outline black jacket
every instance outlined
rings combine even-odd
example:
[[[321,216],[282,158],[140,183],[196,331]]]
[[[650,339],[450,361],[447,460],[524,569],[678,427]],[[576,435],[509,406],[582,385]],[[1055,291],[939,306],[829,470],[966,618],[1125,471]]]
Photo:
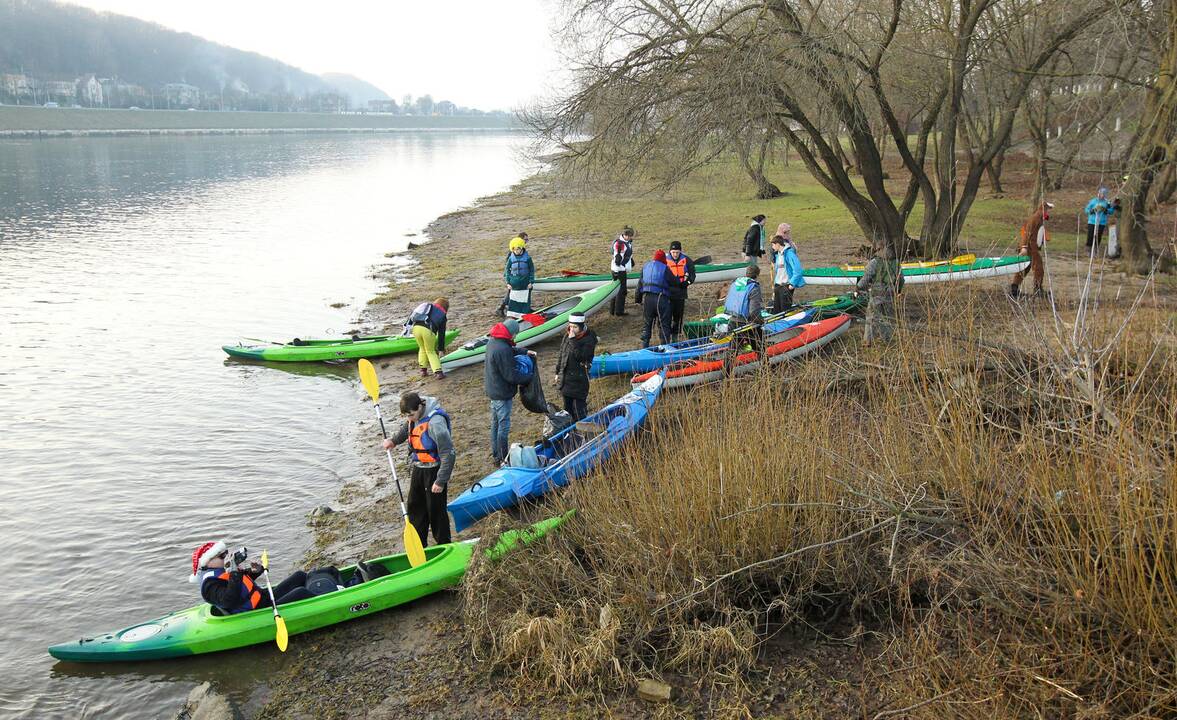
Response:
[[[672,283],[670,297],[673,299],[684,299],[688,297],[688,287],[695,282],[696,278],[695,264],[693,260],[684,254],[687,261],[685,269],[685,277],[683,281]],[[667,263],[672,262],[668,254]]]
[[[762,245],[761,238],[763,231],[762,226],[758,223],[753,223],[746,232],[744,238],[743,253],[751,257],[759,257],[764,255],[765,251]]]
[[[515,367],[514,356],[526,354],[526,350],[514,347],[505,340],[491,337],[486,347],[484,366],[484,383],[486,395],[492,400],[510,400],[515,396],[519,385],[526,383],[529,378],[520,376]]]
[[[556,367],[556,382],[557,388],[563,396],[586,400],[589,392],[589,381],[588,370],[593,358],[598,342],[598,336],[590,329],[577,338],[571,338],[566,335],[563,339]]]

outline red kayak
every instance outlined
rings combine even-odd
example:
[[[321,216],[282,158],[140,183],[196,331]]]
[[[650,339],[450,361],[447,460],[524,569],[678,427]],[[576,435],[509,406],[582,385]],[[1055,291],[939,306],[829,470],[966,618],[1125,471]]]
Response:
[[[803,355],[827,344],[849,329],[852,318],[847,315],[839,315],[830,318],[797,326],[776,337],[783,339],[767,347],[765,353],[768,364],[776,364],[785,360]],[[722,379],[725,375],[725,358],[720,352],[710,357],[673,364],[666,367],[665,388],[682,387]],[[749,351],[738,356],[731,369],[731,375],[739,375],[755,371],[761,365],[762,359],[754,352]],[[636,386],[653,376],[657,372],[648,372],[633,376],[631,382]]]

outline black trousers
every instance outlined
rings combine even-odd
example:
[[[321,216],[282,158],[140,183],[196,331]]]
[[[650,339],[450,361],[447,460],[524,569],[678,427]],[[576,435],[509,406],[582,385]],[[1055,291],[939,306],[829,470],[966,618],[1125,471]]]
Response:
[[[587,409],[587,399],[582,399],[565,395],[563,396],[564,406],[564,410],[568,412],[573,421],[578,421],[584,418],[588,414]]]
[[[432,530],[435,545],[451,542],[451,529],[448,515],[446,511],[448,487],[441,493],[433,493],[431,488],[438,475],[439,467],[423,468],[415,466],[412,468],[406,505],[409,521],[418,532],[423,546],[427,544],[428,532]]]
[[[1099,243],[1106,231],[1107,227],[1106,225],[1099,225],[1087,224],[1087,234],[1086,247],[1091,248],[1094,244],[1097,248]]]
[[[793,305],[793,290],[786,285],[773,285],[773,292],[774,301],[773,306],[774,312],[779,313]]]
[[[274,597],[279,605],[313,597],[306,587],[307,574],[303,571],[295,571],[280,583],[272,587]],[[267,607],[272,607],[270,593],[264,589],[259,588],[261,596],[258,608]]]
[[[626,314],[625,310],[626,300],[628,296],[627,287],[627,272],[612,272],[612,279],[622,281],[617,294],[612,300],[610,311],[610,315],[622,315]]]
[[[676,340],[682,329],[685,307],[687,299],[685,295],[681,297],[671,297],[670,300],[671,325],[670,332],[672,340]]]
[[[730,374],[735,365],[745,343],[749,344],[754,352],[760,357],[764,355],[766,342],[762,323],[755,323],[749,324],[748,320],[733,317],[732,323],[733,327],[742,326],[747,328],[735,334],[729,344],[725,357],[725,372]]]
[[[657,320],[659,327],[659,332],[662,344],[669,343],[671,334],[671,315],[670,300],[668,296],[663,294],[645,293],[643,297],[643,328],[641,336],[642,347],[648,347],[651,339],[653,323]]]

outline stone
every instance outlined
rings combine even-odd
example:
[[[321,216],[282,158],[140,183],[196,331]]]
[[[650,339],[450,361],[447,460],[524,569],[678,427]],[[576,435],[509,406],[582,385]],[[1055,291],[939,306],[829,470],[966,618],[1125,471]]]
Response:
[[[313,517],[321,517],[333,514],[335,511],[330,507],[326,505],[320,505],[312,510],[310,514]]]
[[[225,696],[212,690],[210,682],[205,682],[192,690],[184,704],[176,716],[176,720],[241,720],[242,715],[235,705]]]
[[[644,679],[639,681],[637,690],[639,698],[651,702],[666,702],[670,700],[671,694],[671,686],[665,683],[651,679]]]

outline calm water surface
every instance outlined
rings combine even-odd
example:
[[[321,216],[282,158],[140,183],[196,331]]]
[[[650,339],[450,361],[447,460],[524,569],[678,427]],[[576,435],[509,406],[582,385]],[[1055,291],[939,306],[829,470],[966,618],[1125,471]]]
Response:
[[[198,591],[186,582],[192,548],[208,538],[269,549],[278,575],[290,569],[310,544],[304,518],[310,508],[333,499],[341,482],[360,473],[349,431],[368,412],[351,366],[278,367],[230,362],[219,347],[240,337],[286,338],[344,332],[376,289],[368,271],[435,216],[509,185],[524,173],[516,158],[517,137],[508,134],[410,132],[373,137],[213,137],[0,141],[0,553],[6,588],[0,614],[0,717],[168,717],[193,685],[206,680],[245,703],[258,680],[290,660],[269,647],[153,664],[90,666],[54,662],[45,646],[123,626],[195,603]]]

